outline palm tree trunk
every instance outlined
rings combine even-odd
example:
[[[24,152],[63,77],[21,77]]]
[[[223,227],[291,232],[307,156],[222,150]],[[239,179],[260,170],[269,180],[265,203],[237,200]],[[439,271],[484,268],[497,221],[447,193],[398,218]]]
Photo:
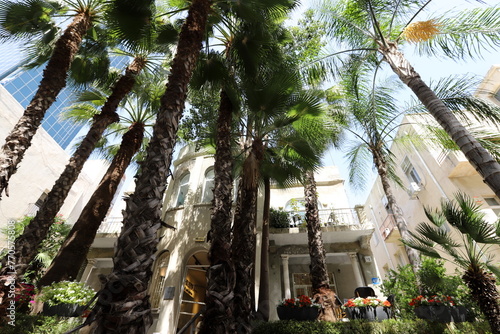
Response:
[[[205,300],[206,308],[203,318],[200,334],[222,334],[235,332],[235,324],[233,316],[233,294],[236,283],[236,276],[234,264],[231,260],[231,233],[233,176],[232,178],[233,160],[231,153],[232,104],[225,91],[221,91],[219,114],[217,124],[217,137],[214,170],[214,195],[213,210],[211,218],[211,229],[208,234],[208,239],[211,243],[209,254],[210,266],[207,272],[208,283]]]
[[[23,115],[8,136],[0,154],[0,197],[4,190],[8,197],[8,184],[11,176],[16,172],[18,164],[21,162],[25,152],[31,145],[31,141],[42,121],[46,112],[55,100],[60,91],[66,86],[67,73],[75,55],[79,48],[83,37],[91,25],[92,21],[88,13],[82,13],[75,16],[72,22],[66,29],[64,33],[57,41],[52,55],[43,73],[43,77],[39,85],[38,89],[30,103],[25,110]]]
[[[264,194],[263,217],[262,235],[261,254],[260,279],[259,295],[257,315],[259,319],[266,322],[269,320],[270,308],[270,298],[269,275],[269,227],[270,205],[270,179],[266,176],[264,179]]]
[[[401,236],[402,240],[409,240],[410,236],[408,230],[408,228],[401,209],[397,203],[396,199],[393,193],[389,182],[389,178],[387,174],[387,169],[386,165],[385,160],[380,152],[372,151],[374,159],[374,163],[377,168],[378,174],[379,174],[384,192],[387,198],[388,204]],[[405,245],[404,247],[410,263],[415,273],[418,271],[420,261],[419,260],[419,255],[416,250]]]
[[[471,294],[478,304],[481,311],[485,316],[491,328],[492,334],[500,334],[500,307],[499,303],[500,297],[495,282],[495,277],[492,273],[488,273],[481,269],[475,270],[471,269],[467,270],[463,277],[464,280],[471,291]]]
[[[141,123],[135,123],[123,136],[120,147],[117,153],[95,192],[84,208],[79,218],[73,227],[59,251],[44,275],[38,283],[38,286],[47,286],[54,282],[66,280],[74,280],[86,258],[88,252],[94,240],[100,225],[107,213],[116,192],[126,170],[136,152],[140,149],[144,135],[144,125]]]
[[[238,326],[237,333],[251,333],[252,307],[252,298],[253,276],[255,253],[256,227],[257,198],[260,164],[263,158],[263,146],[262,141],[257,138],[252,142],[252,148],[244,162],[238,192],[238,196],[233,228],[232,258],[236,271],[236,278],[237,284],[235,288],[234,299],[234,316]]]
[[[36,256],[39,245],[47,235],[56,215],[59,211],[67,197],[72,186],[78,178],[85,163],[108,126],[120,120],[116,111],[119,104],[123,99],[132,89],[135,83],[135,77],[145,66],[145,59],[139,56],[127,67],[124,75],[117,81],[112,90],[112,92],[103,106],[101,112],[93,117],[92,125],[82,142],[71,158],[69,162],[49,193],[36,215],[25,229],[22,235],[16,240],[15,249],[16,269],[17,275],[23,275],[27,268],[27,266]],[[3,259],[4,263],[7,259]]]
[[[136,181],[136,189],[127,202],[122,231],[117,241],[113,272],[107,277],[107,281],[100,293],[97,303],[87,321],[88,324],[95,319],[97,323],[94,333],[104,333],[137,334],[146,333],[152,322],[151,308],[147,288],[152,275],[151,268],[153,264],[158,240],[156,233],[161,225],[160,216],[163,196],[167,183],[179,122],[182,116],[190,78],[200,51],[212,2],[208,0],[193,0],[179,37],[176,56],[173,60],[166,90],[161,100],[161,105],[154,128],[152,138],[147,149],[147,157],[143,163],[141,172]]]
[[[319,216],[317,194],[316,184],[313,171],[311,170],[305,172],[305,182],[304,186],[305,204],[306,213],[305,216],[308,234],[308,245],[310,256],[310,272],[311,278],[313,299],[322,305],[321,312],[319,316],[319,320],[328,321],[336,321],[335,310],[335,294],[330,288],[328,281],[328,275],[326,263],[326,254],[323,242]]]
[[[384,60],[388,62],[393,70],[399,77],[416,95],[436,120],[460,148],[471,164],[483,178],[485,183],[491,188],[496,195],[500,197],[500,165],[491,155],[468,131],[456,118],[449,109],[422,80],[418,74],[409,63],[401,52],[397,50],[397,45],[393,43],[388,43],[387,47],[382,46],[378,49],[384,56]]]

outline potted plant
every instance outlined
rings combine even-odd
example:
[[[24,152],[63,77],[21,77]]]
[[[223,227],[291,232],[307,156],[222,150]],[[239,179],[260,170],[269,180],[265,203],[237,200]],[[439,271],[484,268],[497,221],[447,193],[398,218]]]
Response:
[[[93,298],[96,292],[91,288],[81,282],[61,281],[42,288],[41,295],[36,299],[44,303],[43,314],[52,316],[56,315],[69,317],[74,316],[78,316],[84,311],[85,307]]]
[[[366,297],[368,298],[356,297],[348,300],[343,306],[343,307],[346,312],[347,316],[351,319],[364,319],[372,321],[375,320],[382,320],[390,318],[392,316],[391,303],[386,300],[382,301],[382,300],[375,297]]]
[[[277,308],[277,312],[280,320],[316,320],[319,314],[320,305],[312,302],[309,296],[302,295],[296,298],[291,298],[285,299],[278,304]]]
[[[462,322],[466,320],[467,310],[464,306],[457,306],[455,301],[451,296],[439,295],[426,296],[420,295],[412,300],[409,305],[414,307],[415,314],[418,318],[445,323],[452,322]]]

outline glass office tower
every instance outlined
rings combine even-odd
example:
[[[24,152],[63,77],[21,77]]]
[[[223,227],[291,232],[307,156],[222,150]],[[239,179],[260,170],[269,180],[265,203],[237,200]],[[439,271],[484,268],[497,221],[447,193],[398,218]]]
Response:
[[[19,43],[8,43],[0,46],[0,82],[13,97],[25,108],[27,107],[35,93],[42,78],[42,75],[45,65],[38,68],[27,70],[21,68],[22,64],[22,57]],[[61,118],[61,111],[71,103],[72,95],[69,89],[65,88],[59,94],[56,100],[46,113],[41,125],[63,149],[66,149],[83,126]]]

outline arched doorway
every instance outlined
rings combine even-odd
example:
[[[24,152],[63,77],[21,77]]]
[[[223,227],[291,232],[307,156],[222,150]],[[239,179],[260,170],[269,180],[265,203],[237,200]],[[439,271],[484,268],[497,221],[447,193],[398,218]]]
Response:
[[[204,308],[205,303],[204,303],[207,285],[206,278],[206,272],[209,266],[208,252],[204,250],[205,251],[198,251],[189,258],[186,265],[186,272],[181,301],[180,314],[178,324],[178,329],[182,328]],[[194,323],[190,326],[191,330],[187,330],[186,333],[194,333],[201,318],[199,316]]]

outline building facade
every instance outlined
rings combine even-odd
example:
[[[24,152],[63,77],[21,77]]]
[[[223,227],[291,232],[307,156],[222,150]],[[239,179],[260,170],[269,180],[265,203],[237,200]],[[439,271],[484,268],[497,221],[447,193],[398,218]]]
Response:
[[[9,221],[20,218],[25,215],[34,215],[42,201],[64,169],[70,157],[55,140],[43,129],[39,129],[33,139],[31,147],[27,150],[16,173],[11,177],[8,189],[10,195],[3,194],[0,203],[0,228],[5,227]],[[72,188],[59,213],[71,223],[74,223],[78,218],[81,211],[95,189],[100,178],[104,174],[106,166],[101,163],[97,165],[93,164],[86,166],[79,178]],[[24,109],[6,89],[0,85],[0,138],[5,138],[20,118]],[[86,171],[90,168],[99,177],[90,177]],[[5,247],[5,239],[2,234],[0,241],[0,247]]]
[[[409,148],[394,144],[391,149],[395,156],[396,170],[397,175],[405,182],[405,189],[400,188],[393,184],[393,190],[398,204],[402,210],[408,227],[412,232],[418,223],[427,221],[424,211],[424,207],[439,208],[441,200],[453,200],[456,193],[460,191],[472,197],[486,215],[486,219],[493,222],[498,219],[500,212],[500,200],[484,182],[482,178],[467,160],[461,151],[450,151],[438,147],[426,138],[426,133],[422,125],[422,119],[417,116],[407,117],[402,120],[397,136],[407,133],[417,133],[422,139],[419,145],[411,144]],[[387,201],[378,177],[366,201],[367,214],[376,227],[371,243],[380,273],[384,277],[390,270],[409,263],[402,245],[399,240],[401,237],[391,214],[386,207]],[[500,105],[500,65],[492,67],[479,87],[476,94],[489,99],[493,103]],[[500,133],[499,128],[483,123],[483,129],[488,129],[493,133]],[[451,274],[455,268],[454,264],[450,263],[445,263]],[[500,252],[497,252],[496,261],[500,261]],[[448,231],[453,232],[448,226]]]
[[[202,151],[197,152],[188,145],[181,150],[178,158],[174,163],[175,168],[164,198],[163,220],[176,229],[161,229],[157,257],[153,269],[153,276],[149,291],[155,320],[150,333],[173,334],[188,323],[203,308],[206,288],[206,271],[209,265],[207,254],[210,246],[205,239],[210,226],[210,218],[213,181],[213,157]],[[377,286],[379,278],[369,241],[374,230],[362,207],[349,208],[343,182],[336,167],[325,167],[317,173],[316,178],[322,228],[331,288],[343,299],[353,297],[355,288],[361,286]],[[309,273],[309,254],[303,207],[304,191],[302,185],[285,189],[271,188],[272,208],[290,211],[289,228],[270,228],[269,272],[271,319],[277,319],[276,306],[283,298],[312,294]],[[103,225],[88,257],[88,264],[81,278],[96,288],[100,288],[97,275],[111,272],[114,241],[119,231],[119,225]],[[255,276],[255,295],[258,300],[259,286],[262,219],[262,195],[258,200],[257,242]]]

